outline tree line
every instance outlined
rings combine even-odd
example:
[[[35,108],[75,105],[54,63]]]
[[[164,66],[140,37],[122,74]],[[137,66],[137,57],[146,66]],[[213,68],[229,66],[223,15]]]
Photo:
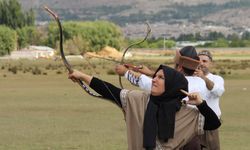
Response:
[[[105,21],[95,21],[93,22],[63,22],[64,40],[64,48],[66,54],[82,54],[88,51],[97,51],[106,46],[110,46],[114,47],[119,50],[124,43],[123,35],[121,29],[113,23]],[[26,26],[21,28],[15,29],[6,26],[0,25],[0,56],[2,56],[10,53],[12,50],[19,49],[26,47],[29,45],[44,45],[49,46],[55,49],[59,49],[59,32],[58,27],[56,23],[52,21],[47,27],[41,28],[33,26]]]
[[[104,47],[108,45],[120,50],[127,45],[131,44],[140,40],[141,39],[125,39],[121,30],[120,27],[110,22],[104,21],[84,22],[80,22],[71,21],[67,22],[63,22],[64,36],[64,48],[66,54],[82,54],[88,51],[97,51]],[[56,23],[52,21],[48,26],[42,28],[34,26],[26,26],[21,28],[13,29],[4,25],[0,25],[0,56],[8,54],[13,50],[23,48],[29,45],[46,45],[59,50],[59,31]],[[199,45],[199,47],[250,47],[250,32],[244,32],[240,38],[236,35],[231,35],[225,36],[221,33],[215,32],[211,32],[206,37],[202,37],[199,33],[193,34],[183,34],[176,38],[162,39],[164,38],[151,38],[140,44],[135,46],[137,48],[151,48],[153,49],[172,48],[176,46],[176,41],[197,41],[206,40],[210,41],[203,45]]]
[[[245,31],[239,36],[236,34],[230,34],[226,36],[223,34],[219,32],[211,32],[206,35],[203,35],[203,37],[200,33],[190,34],[182,34],[177,38],[172,38],[173,40],[178,41],[194,41],[192,42],[199,41],[209,41],[203,45],[199,45],[199,47],[250,47],[250,33],[249,31]]]
[[[0,56],[12,53],[10,52],[17,49],[21,49],[29,45],[46,45],[56,49],[58,49],[59,45],[59,32],[58,27],[56,23],[52,21],[47,27],[42,27],[34,26],[35,16],[34,11],[31,9],[24,13],[20,4],[17,0],[0,0]],[[108,45],[120,49],[124,41],[121,29],[113,23],[105,21],[81,22],[72,22],[63,22],[64,34],[64,45],[66,54],[77,54],[84,53],[87,51],[96,51]]]

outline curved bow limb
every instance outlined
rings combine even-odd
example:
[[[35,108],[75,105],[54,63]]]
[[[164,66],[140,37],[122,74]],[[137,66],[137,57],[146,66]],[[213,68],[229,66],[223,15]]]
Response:
[[[124,62],[125,56],[129,49],[136,45],[138,45],[142,43],[146,40],[147,40],[148,37],[151,31],[151,28],[147,20],[146,22],[147,28],[147,32],[144,38],[145,39],[143,39],[140,41],[133,43],[126,48],[123,54],[121,59],[120,64],[123,64]],[[121,77],[119,74],[119,83],[121,88],[123,89],[122,80],[121,82]]]
[[[65,66],[70,73],[74,72],[73,71],[72,67],[71,66],[68,62],[65,56],[63,48],[63,31],[61,23],[59,18],[58,15],[46,6],[44,6],[44,9],[50,14],[51,14],[56,21],[58,25],[60,34],[60,51],[61,57]],[[77,80],[77,82],[82,88],[83,89],[90,95],[94,97],[100,98],[104,98],[100,95],[98,95],[96,94],[91,92],[88,88],[81,80]]]

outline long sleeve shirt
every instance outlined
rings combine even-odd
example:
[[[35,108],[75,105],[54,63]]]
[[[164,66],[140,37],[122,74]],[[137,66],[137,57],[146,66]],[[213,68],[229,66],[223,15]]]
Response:
[[[220,76],[209,73],[206,77],[214,83],[214,85],[212,89],[213,90],[208,90],[207,88],[207,100],[206,98],[207,103],[213,110],[217,115],[220,119],[221,113],[221,111],[219,105],[220,95],[221,97],[225,90],[224,87],[224,79],[221,77]]]

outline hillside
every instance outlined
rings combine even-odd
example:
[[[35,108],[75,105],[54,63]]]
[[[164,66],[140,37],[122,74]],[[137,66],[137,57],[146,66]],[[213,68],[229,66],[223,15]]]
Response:
[[[169,20],[181,19],[196,20],[211,14],[215,14],[225,10],[236,9],[240,9],[243,7],[250,8],[250,3],[246,0],[202,0],[204,1],[196,0],[191,0],[187,1],[183,0],[123,0],[82,0],[35,0],[20,0],[20,1],[25,9],[35,8],[37,15],[37,20],[46,20],[49,18],[44,13],[41,6],[47,5],[51,7],[56,10],[60,14],[62,18],[69,20],[78,20],[82,19],[85,20],[106,19],[111,20],[118,24],[123,25],[126,23],[133,22],[131,23],[139,22],[146,19],[152,22],[157,22],[161,21],[165,22],[169,22]]]
[[[37,22],[46,21],[50,20],[49,16],[42,8],[43,5],[47,5],[54,9],[60,16],[64,20],[95,20],[100,19],[109,20],[123,27],[125,34],[131,36],[137,36],[143,34],[144,28],[143,22],[147,20],[156,27],[153,36],[158,37],[163,35],[168,37],[177,36],[182,32],[189,33],[201,32],[203,35],[210,31],[215,31],[222,32],[227,35],[230,34],[243,32],[248,29],[249,22],[250,14],[245,12],[250,12],[250,0],[170,0],[97,0],[35,0],[20,0],[24,8],[27,9],[33,8],[36,13],[36,18]],[[165,26],[175,30],[163,31]],[[203,28],[206,26],[215,26],[216,30],[209,27]],[[137,28],[133,27],[137,25]]]
[[[109,6],[129,5],[135,5],[135,8],[141,8],[145,6],[146,6],[158,9],[157,5],[158,6],[170,6],[177,3],[187,5],[196,5],[209,3],[222,4],[233,1],[239,1],[237,0],[189,0],[190,1],[182,0],[125,0],[127,1],[121,0],[90,0],[92,1],[86,0],[69,0],[71,1],[65,0],[35,0],[37,1],[31,0],[18,0],[24,5],[22,6],[26,8],[36,7],[36,8],[40,6],[45,4],[53,6],[54,8],[73,9],[79,9],[84,8],[95,7],[104,5]]]

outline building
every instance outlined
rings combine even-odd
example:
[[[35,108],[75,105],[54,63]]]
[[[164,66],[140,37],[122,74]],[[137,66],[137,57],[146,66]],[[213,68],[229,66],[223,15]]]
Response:
[[[47,58],[53,58],[55,55],[55,50],[49,47],[45,46],[29,46],[29,47],[16,51],[11,52],[10,58],[14,59],[18,59],[22,58],[26,59],[30,59]]]

